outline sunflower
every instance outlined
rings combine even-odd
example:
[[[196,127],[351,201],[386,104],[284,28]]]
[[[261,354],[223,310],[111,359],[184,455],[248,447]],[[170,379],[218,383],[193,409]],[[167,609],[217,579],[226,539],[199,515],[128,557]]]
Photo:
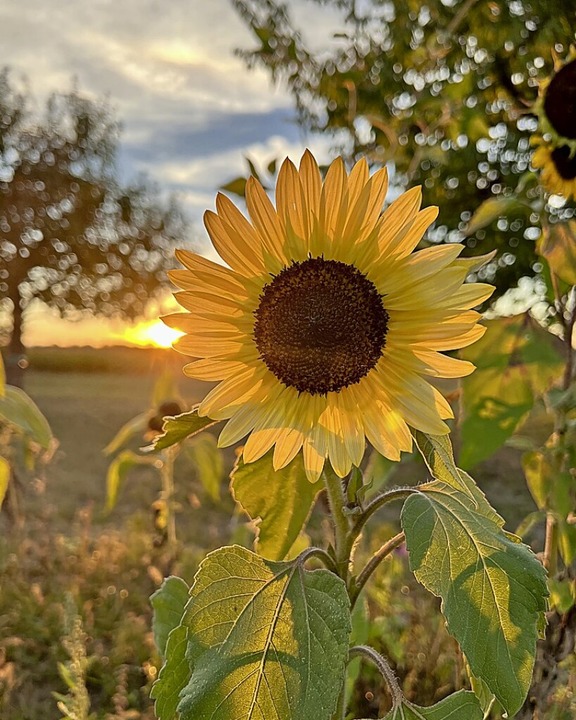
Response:
[[[541,84],[538,101],[535,106],[535,110],[539,117],[541,131],[550,136],[554,145],[568,145],[571,151],[576,151],[576,51],[573,47],[569,59],[564,62],[555,59],[554,73]]]
[[[568,200],[572,197],[576,200],[576,149],[572,151],[568,145],[556,146],[537,138],[533,143],[538,145],[532,158],[532,165],[536,168],[542,169],[541,176],[541,183],[548,192],[562,195]]]
[[[183,369],[190,378],[218,383],[199,404],[199,415],[227,421],[218,440],[222,448],[247,437],[243,450],[243,461],[254,462],[274,447],[273,463],[276,470],[285,466],[302,450],[308,480],[317,480],[327,459],[341,478],[361,462],[367,440],[383,455],[395,461],[413,446],[410,426],[432,435],[449,432],[444,420],[453,416],[449,404],[427,378],[457,378],[472,372],[471,363],[445,356],[441,352],[467,346],[483,335],[478,313],[470,309],[490,296],[493,287],[482,284],[463,284],[467,275],[487,259],[458,259],[462,245],[443,245],[412,252],[437,214],[437,208],[420,209],[421,189],[409,189],[381,213],[388,186],[385,168],[370,176],[366,161],[359,161],[348,176],[341,158],[331,163],[323,183],[317,163],[307,150],[298,169],[286,159],[278,176],[275,207],[260,184],[252,177],[246,187],[247,219],[224,194],[217,195],[216,211],[205,213],[205,225],[216,250],[228,268],[185,250],[176,252],[185,269],[172,271],[171,280],[183,290],[175,296],[186,312],[165,317],[166,323],[187,333],[174,345],[181,352],[196,359]]]

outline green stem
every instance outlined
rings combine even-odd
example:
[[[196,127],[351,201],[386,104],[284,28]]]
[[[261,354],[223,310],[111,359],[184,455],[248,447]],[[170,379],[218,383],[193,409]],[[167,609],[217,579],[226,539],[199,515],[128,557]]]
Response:
[[[323,478],[327,493],[332,519],[334,531],[334,546],[336,562],[336,570],[338,575],[348,586],[349,576],[350,552],[348,540],[350,529],[348,517],[343,513],[346,502],[342,479],[336,475],[330,464],[326,463],[323,474]],[[342,687],[339,695],[335,712],[332,720],[344,720],[346,711],[346,685],[344,677]]]
[[[305,563],[309,558],[315,557],[323,563],[327,569],[331,570],[334,574],[338,574],[338,569],[334,560],[325,550],[315,547],[310,547],[305,550],[299,555],[298,560],[301,563]]]
[[[346,501],[344,492],[342,479],[336,475],[336,474],[328,462],[324,468],[323,477],[326,489],[333,523],[335,544],[334,546],[338,576],[348,583],[350,555],[348,545],[348,538],[350,530],[348,518],[344,513],[344,509]]]
[[[174,511],[174,461],[175,457],[174,448],[167,448],[163,454],[163,460],[161,472],[162,485],[162,489],[166,505],[167,539],[170,550],[174,552],[177,544],[175,514]]]
[[[350,592],[351,598],[351,606],[353,607],[359,595],[367,581],[382,561],[405,541],[405,537],[404,532],[400,532],[383,544],[377,552],[372,556],[367,564],[360,573],[356,579]]]
[[[393,707],[396,708],[400,706],[403,698],[403,694],[394,672],[386,659],[371,647],[363,645],[351,647],[349,654],[349,659],[360,656],[365,656],[376,666],[386,682],[392,698]]]
[[[416,491],[414,488],[399,488],[382,493],[375,497],[364,509],[362,513],[356,520],[348,535],[347,553],[350,557],[354,546],[365,524],[375,512],[385,505],[393,501],[405,499]]]

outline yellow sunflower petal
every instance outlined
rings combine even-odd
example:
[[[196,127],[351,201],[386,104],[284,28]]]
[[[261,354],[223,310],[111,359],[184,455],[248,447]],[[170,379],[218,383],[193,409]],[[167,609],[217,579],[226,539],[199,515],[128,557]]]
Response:
[[[347,180],[343,160],[340,158],[332,163],[326,175],[321,195],[319,213],[319,224],[326,232],[326,237],[331,237],[333,242],[336,238],[340,238],[347,214],[348,207],[347,186]],[[327,247],[326,251],[332,253],[332,247]]]
[[[246,204],[254,226],[258,232],[261,242],[267,246],[270,253],[284,264],[288,264],[289,260],[285,253],[285,238],[283,234],[282,227],[275,210],[270,200],[261,185],[253,177],[249,177],[246,186]]]
[[[176,256],[179,261],[186,266],[191,273],[195,281],[195,287],[203,287],[215,289],[218,292],[234,297],[247,299],[248,295],[245,287],[234,274],[232,271],[196,254],[185,250],[176,250]]]
[[[301,160],[299,168],[299,173],[309,217],[318,217],[319,213],[320,198],[322,187],[322,179],[318,165],[310,152],[306,150]],[[309,230],[312,231],[312,224],[310,223]]]
[[[261,273],[265,270],[261,249],[257,243],[249,245],[245,236],[236,231],[233,226],[228,225],[217,214],[207,210],[204,215],[204,223],[213,245],[220,256],[230,267],[241,274],[252,275]]]

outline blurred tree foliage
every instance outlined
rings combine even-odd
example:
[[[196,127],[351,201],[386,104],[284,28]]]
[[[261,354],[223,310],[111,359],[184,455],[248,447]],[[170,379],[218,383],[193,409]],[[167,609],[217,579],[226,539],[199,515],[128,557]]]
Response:
[[[574,205],[547,205],[530,167],[530,137],[539,125],[534,110],[540,80],[551,75],[554,53],[563,58],[576,38],[576,5],[573,0],[309,0],[325,7],[331,24],[335,13],[341,12],[341,29],[327,48],[318,49],[307,42],[314,29],[296,27],[286,5],[272,0],[231,0],[258,42],[256,49],[238,51],[250,65],[262,64],[276,81],[286,82],[293,95],[301,124],[309,130],[333,133],[335,143],[352,159],[362,154],[375,164],[391,164],[394,169],[393,182],[402,187],[422,184],[425,203],[440,206],[439,221],[429,238],[436,242],[465,241],[471,255],[499,248],[498,258],[484,272],[497,286],[496,298],[523,276],[532,276],[540,270],[534,249],[544,215],[551,220],[574,216]],[[497,201],[484,205],[483,215],[468,224],[475,210],[488,199]]]
[[[175,199],[163,200],[157,187],[143,177],[124,187],[119,180],[116,162],[120,128],[108,103],[83,96],[78,90],[53,94],[48,100],[42,115],[32,112],[33,99],[27,90],[14,80],[7,67],[0,71],[0,303],[10,302],[13,314],[13,329],[8,350],[7,370],[11,384],[21,384],[18,358],[24,350],[21,337],[23,314],[36,297],[68,317],[83,312],[132,318],[141,314],[150,298],[166,284],[166,270],[173,265],[172,245],[186,233],[186,221]]]

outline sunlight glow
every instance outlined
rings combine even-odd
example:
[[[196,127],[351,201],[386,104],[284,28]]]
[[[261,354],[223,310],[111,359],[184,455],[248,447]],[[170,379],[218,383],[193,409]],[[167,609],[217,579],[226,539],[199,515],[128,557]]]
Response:
[[[141,346],[152,346],[167,348],[171,346],[173,342],[184,334],[177,330],[168,327],[160,320],[141,322],[133,327],[126,329],[123,335],[125,341],[131,344]]]

